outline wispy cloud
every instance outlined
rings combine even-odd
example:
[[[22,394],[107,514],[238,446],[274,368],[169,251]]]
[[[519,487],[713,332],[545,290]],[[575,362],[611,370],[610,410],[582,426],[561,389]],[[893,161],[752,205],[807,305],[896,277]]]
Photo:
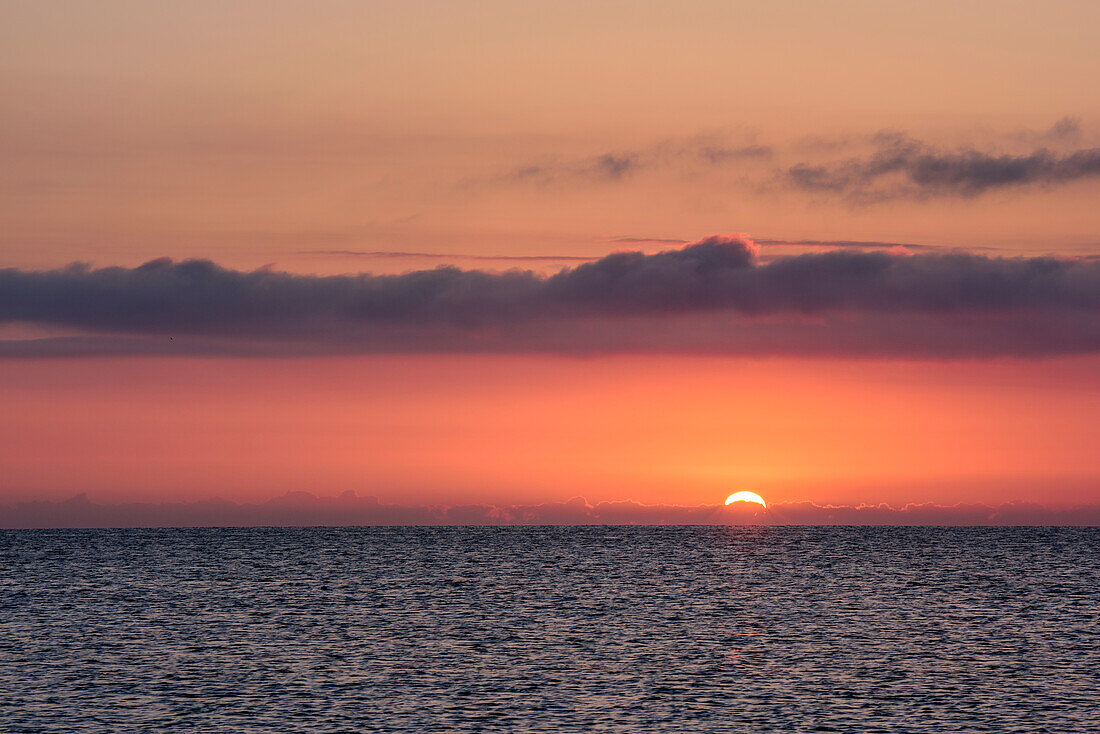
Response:
[[[639,237],[616,237],[606,241],[617,244],[647,244],[670,245],[680,245],[687,244],[688,240],[669,238]]]
[[[148,349],[133,340],[154,337],[153,351],[210,353],[427,352],[689,352],[943,356],[1044,355],[1100,351],[1100,262],[1086,259],[1004,258],[968,253],[898,253],[859,249],[809,253],[759,261],[756,244],[741,235],[715,235],[679,248],[654,253],[619,252],[545,276],[519,269],[501,273],[445,267],[396,275],[309,276],[263,270],[248,272],[229,270],[206,261],[155,260],[136,268],[91,268],[79,265],[52,271],[0,270],[0,321],[73,328],[82,333],[66,339],[0,343],[0,355],[86,353],[98,343],[109,353]]]
[[[1054,123],[1047,132],[1047,136],[1056,140],[1071,140],[1079,138],[1082,133],[1082,127],[1080,119],[1067,116]]]
[[[913,251],[942,252],[1005,252],[1004,248],[988,246],[974,246],[960,247],[944,245],[895,241],[851,240],[787,239],[777,239],[753,237],[752,241],[758,246],[772,248],[825,249],[878,250],[893,250],[897,249]],[[616,237],[604,241],[616,244],[633,244],[678,245],[688,244],[689,240],[668,238],[644,237]]]
[[[584,262],[599,259],[595,256],[561,255],[550,254],[542,255],[503,255],[456,253],[436,253],[413,251],[367,251],[331,249],[329,250],[311,250],[301,251],[297,254],[374,259],[400,259],[457,260],[500,262]]]
[[[809,138],[766,145],[755,142],[731,144],[718,136],[676,139],[573,158],[561,157],[518,165],[499,180],[512,182],[614,184],[647,172],[657,175],[702,175],[710,171],[737,170],[737,180],[713,180],[712,185],[742,187],[760,194],[775,190],[775,185],[814,195],[834,195],[850,203],[867,204],[893,199],[972,198],[993,190],[1061,185],[1100,177],[1100,147],[1066,148],[1087,138],[1080,120],[1066,116],[1045,129],[959,134],[955,140],[970,140],[954,145],[926,141],[902,131],[885,130],[869,134],[852,133],[826,138]]]
[[[770,146],[757,144],[731,145],[708,137],[675,141],[665,141],[648,146],[607,152],[590,156],[570,159],[558,159],[526,164],[516,167],[503,178],[509,181],[531,181],[540,183],[593,182],[617,182],[644,171],[658,170],[681,166],[689,169],[720,168],[735,164],[748,164],[767,161],[774,155],[774,149]]]
[[[898,242],[876,241],[838,240],[811,240],[807,239],[797,240],[767,239],[755,238],[754,241],[761,246],[778,247],[841,249],[866,250],[877,250],[901,248],[906,250],[921,251],[941,251],[953,249],[935,245]],[[987,248],[968,248],[968,250],[983,249]]]
[[[807,192],[837,194],[860,204],[895,198],[958,197],[974,197],[992,190],[1033,185],[1057,185],[1100,177],[1100,148],[1088,148],[1061,154],[1042,147],[1022,154],[997,153],[972,149],[946,150],[903,135],[883,137],[877,150],[866,156],[849,158],[835,163],[798,162],[785,170],[784,178],[791,187]]]
[[[647,164],[643,162],[638,153],[624,152],[620,153],[607,153],[579,160],[550,162],[523,165],[515,169],[505,176],[505,180],[520,182],[525,181],[535,181],[541,183],[557,182],[569,180],[598,181],[619,181],[636,172]]]
[[[1077,142],[1086,134],[1080,118],[1070,116],[1066,116],[1044,129],[1024,129],[1016,131],[1008,136],[1025,144],[1041,145],[1046,144],[1056,145]]]

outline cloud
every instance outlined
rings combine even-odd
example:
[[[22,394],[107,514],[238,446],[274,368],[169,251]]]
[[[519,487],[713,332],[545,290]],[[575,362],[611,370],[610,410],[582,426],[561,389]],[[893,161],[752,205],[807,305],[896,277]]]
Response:
[[[836,194],[852,202],[865,204],[889,199],[945,197],[971,198],[992,190],[1014,187],[1060,185],[1100,176],[1100,148],[1086,147],[1066,151],[1067,145],[1080,144],[1086,136],[1080,120],[1066,116],[1045,129],[1027,129],[1010,132],[981,131],[956,133],[957,147],[922,141],[903,131],[885,130],[869,134],[850,133],[830,138],[807,138],[770,145],[755,143],[752,136],[740,144],[731,144],[721,135],[701,135],[661,141],[587,156],[550,158],[518,166],[494,181],[548,184],[616,184],[644,172],[698,176],[711,172],[736,170],[740,175],[736,180],[712,180],[710,185],[747,187],[760,195],[774,190],[777,176],[780,183],[794,190],[817,194]]]
[[[937,252],[1005,252],[1004,248],[985,246],[970,246],[963,248],[943,245],[888,241],[799,239],[795,240],[752,237],[752,241],[757,245],[770,248],[823,249],[890,250],[901,250]],[[668,238],[644,237],[616,237],[604,241],[619,244],[641,244],[680,245],[689,244],[689,240]],[[599,258],[592,257],[587,259],[594,260]]]
[[[1054,123],[1045,134],[1055,140],[1077,139],[1082,135],[1082,128],[1080,120],[1077,118],[1066,116]]]
[[[775,153],[771,146],[756,144],[730,145],[708,138],[695,138],[681,141],[666,141],[634,149],[609,152],[587,157],[525,164],[514,169],[503,179],[507,181],[533,181],[541,183],[562,182],[618,182],[642,171],[669,168],[678,165],[697,170],[722,167],[734,164],[749,164],[769,160]]]
[[[943,251],[953,249],[935,245],[879,241],[831,240],[790,240],[754,238],[754,242],[761,246],[776,247],[839,249],[874,250],[888,250],[895,249],[933,251]],[[967,248],[967,250],[986,250],[991,248],[978,247],[980,248]]]
[[[608,153],[576,161],[556,162],[519,166],[506,176],[504,180],[517,181],[535,181],[541,183],[547,183],[572,179],[592,181],[619,181],[645,167],[638,153],[628,152],[624,153]]]
[[[309,250],[299,251],[299,254],[341,257],[353,257],[373,259],[418,259],[441,260],[463,260],[497,262],[579,262],[597,260],[596,256],[560,255],[555,254],[539,255],[493,255],[462,253],[437,253],[410,251],[370,251],[331,249],[327,250]]]
[[[299,490],[263,502],[241,503],[218,499],[183,502],[97,504],[83,494],[62,502],[36,501],[0,506],[0,528],[172,527],[239,526],[550,525],[934,525],[969,526],[1034,525],[1088,526],[1100,524],[1100,505],[1089,504],[1072,507],[1050,507],[1028,502],[1010,502],[995,506],[965,503],[948,506],[926,503],[896,507],[889,505],[821,505],[809,502],[777,503],[769,507],[647,505],[631,501],[615,501],[590,504],[582,498],[531,505],[443,505],[409,506],[384,504],[374,497],[360,497],[350,491],[336,497],[320,497]]]
[[[605,177],[617,180],[633,170],[638,167],[637,157],[631,154],[625,155],[605,154],[597,158],[593,164],[593,168]]]
[[[617,237],[606,241],[619,244],[648,244],[671,245],[679,245],[688,244],[688,240],[669,238],[643,237]]]
[[[1023,154],[998,154],[967,148],[952,151],[941,149],[900,134],[882,134],[877,139],[878,148],[870,155],[845,159],[839,162],[821,164],[802,162],[790,166],[783,175],[790,186],[801,191],[838,194],[856,202],[865,203],[894,198],[921,198],[939,196],[974,197],[992,190],[1033,185],[1057,185],[1100,177],[1100,148],[1088,148],[1060,154],[1043,147]],[[1056,126],[1060,138],[1073,136],[1073,124],[1064,120]]]
[[[712,164],[720,164],[735,161],[741,161],[755,159],[770,159],[774,153],[772,146],[758,145],[751,145],[735,147],[731,147],[712,145],[705,145],[697,149],[697,155],[703,160]]]
[[[1003,258],[964,253],[896,253],[856,249],[801,254],[760,262],[755,243],[741,235],[714,235],[680,248],[655,253],[619,252],[545,276],[519,270],[497,273],[446,267],[394,275],[311,276],[261,270],[241,273],[204,261],[154,260],[136,268],[72,266],[52,271],[0,270],[0,321],[70,328],[78,333],[55,339],[0,342],[0,355],[21,356],[108,353],[276,354],[402,352],[535,352],[580,353],[677,351],[743,354],[851,354],[919,357],[1076,354],[1100,351],[1100,261],[1048,258]]]

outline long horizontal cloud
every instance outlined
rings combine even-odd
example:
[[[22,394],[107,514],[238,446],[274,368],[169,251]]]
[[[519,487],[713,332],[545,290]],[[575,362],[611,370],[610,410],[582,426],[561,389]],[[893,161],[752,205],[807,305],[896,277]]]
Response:
[[[766,510],[751,504],[682,506],[670,505],[646,505],[631,501],[602,502],[592,505],[581,499],[532,505],[508,505],[408,506],[384,504],[373,497],[359,497],[350,491],[341,496],[321,498],[306,492],[292,492],[265,502],[241,503],[217,499],[188,502],[97,504],[82,494],[63,502],[36,501],[0,506],[0,528],[260,526],[545,525],[948,525],[960,526],[1037,525],[1087,526],[1100,524],[1100,504],[1055,508],[1027,502],[1012,502],[994,506],[964,503],[950,506],[932,504],[835,506],[807,502],[774,504]]]
[[[680,142],[667,142],[633,150],[610,152],[579,159],[532,163],[515,168],[504,177],[504,181],[548,183],[585,182],[592,183],[621,181],[643,171],[679,165],[697,168],[711,168],[765,161],[771,158],[774,151],[770,146],[756,144],[728,145],[720,141],[691,140]]]
[[[794,188],[812,192],[835,193],[860,202],[906,197],[950,196],[973,197],[994,189],[1032,185],[1053,185],[1100,177],[1100,148],[1088,148],[1060,154],[1042,147],[1024,154],[997,154],[971,149],[948,151],[903,136],[884,140],[879,149],[870,155],[830,164],[799,163],[788,167],[785,178]]]
[[[301,250],[299,254],[332,256],[337,257],[357,257],[371,259],[414,259],[437,260],[465,260],[495,262],[528,263],[555,262],[586,262],[598,259],[594,256],[562,255],[551,254],[539,255],[492,255],[465,253],[441,253],[410,251],[369,251],[361,250],[330,249],[326,250]]]
[[[1013,187],[1061,185],[1100,176],[1100,147],[1083,147],[1068,151],[1067,146],[1083,142],[1084,133],[1080,121],[1066,117],[1047,129],[981,135],[982,140],[954,147],[922,141],[904,132],[882,131],[872,134],[851,134],[829,139],[806,139],[787,144],[763,145],[747,141],[732,145],[721,136],[686,138],[574,158],[557,157],[518,166],[493,181],[497,183],[580,184],[616,184],[645,173],[688,175],[736,171],[740,178],[712,184],[754,187],[759,194],[772,190],[776,181],[789,188],[813,194],[835,194],[851,202],[864,204],[894,198],[974,197],[991,190]],[[848,151],[849,157],[837,160],[835,156]]]
[[[884,252],[844,251],[805,254],[758,262],[755,245],[743,236],[716,236],[660,253],[619,252],[545,277],[526,271],[495,273],[446,267],[397,275],[312,276],[266,271],[239,272],[204,261],[156,260],[135,268],[90,268],[77,265],[54,271],[0,270],[0,321],[72,328],[80,333],[61,341],[0,342],[0,354],[25,355],[105,352],[282,353],[409,351],[490,352],[554,352],[679,351],[731,353],[841,353],[926,356],[1087,353],[1100,350],[1100,261],[1045,258],[1000,258],[961,253],[900,255]]]
[[[825,250],[840,249],[869,250],[925,251],[932,252],[1004,252],[1003,248],[987,246],[973,246],[962,248],[932,244],[889,241],[800,239],[794,240],[761,238],[755,237],[751,240],[757,245],[769,248],[788,248]],[[613,243],[627,245],[689,245],[689,240],[680,239],[647,237],[617,237],[605,241]],[[573,258],[577,260],[594,260],[599,258]],[[494,259],[487,256],[483,259]]]

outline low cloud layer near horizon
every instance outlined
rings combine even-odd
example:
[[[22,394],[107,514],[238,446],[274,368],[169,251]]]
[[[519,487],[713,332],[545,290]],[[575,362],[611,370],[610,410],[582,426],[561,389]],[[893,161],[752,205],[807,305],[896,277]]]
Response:
[[[602,502],[592,505],[582,498],[534,505],[494,505],[482,504],[406,506],[380,503],[376,497],[361,497],[350,491],[336,497],[318,497],[308,492],[291,492],[264,502],[240,503],[219,499],[182,502],[98,504],[82,493],[65,502],[36,501],[0,506],[0,529],[43,528],[300,526],[523,525],[855,525],[1016,526],[1029,525],[1100,526],[1100,504],[1055,508],[1031,502],[1009,502],[994,506],[966,502],[949,506],[930,503],[901,505],[821,505],[810,502],[775,503],[766,510],[745,502],[743,506],[701,505],[697,506],[647,505],[631,501]]]
[[[246,272],[225,269],[209,261],[157,259],[135,268],[93,268],[77,264],[53,271],[0,270],[0,321],[75,331],[64,337],[0,341],[0,356],[68,356],[106,354],[204,354],[269,355],[427,352],[584,354],[650,352],[742,354],[814,354],[932,358],[1085,354],[1100,351],[1100,261],[1093,259],[1007,258],[968,253],[843,251],[809,253],[760,261],[756,245],[743,235],[717,235],[653,254],[620,251],[545,277],[530,271],[491,272],[445,267],[396,275],[313,276],[261,270]]]

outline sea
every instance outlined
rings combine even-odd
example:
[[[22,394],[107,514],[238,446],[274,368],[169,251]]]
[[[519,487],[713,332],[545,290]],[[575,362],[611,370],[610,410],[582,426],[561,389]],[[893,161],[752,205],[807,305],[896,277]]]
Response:
[[[51,530],[0,531],[0,732],[951,732],[1100,732],[1100,528],[751,527],[458,527]]]

